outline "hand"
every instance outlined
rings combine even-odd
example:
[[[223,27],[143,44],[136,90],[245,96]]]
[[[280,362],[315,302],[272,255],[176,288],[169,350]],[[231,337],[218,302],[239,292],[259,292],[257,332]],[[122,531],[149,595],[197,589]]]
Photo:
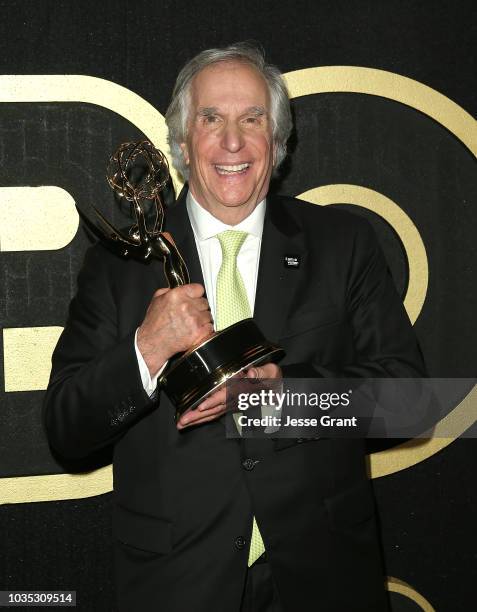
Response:
[[[142,355],[152,377],[157,373],[167,360],[177,353],[186,351],[194,346],[199,344],[213,333],[213,324],[208,302],[204,297],[204,288],[199,284],[189,284],[171,289],[160,289],[155,292],[146,313],[144,320],[138,330],[137,337],[137,346]]]
[[[224,385],[204,400],[196,409],[192,410],[181,416],[177,423],[177,429],[181,430],[187,427],[204,423],[218,418],[227,412],[226,395],[226,387]],[[238,375],[239,377],[253,379],[282,379],[282,372],[280,367],[273,363],[269,363],[259,366],[254,366]]]
[[[277,365],[273,363],[268,363],[260,366],[255,366],[248,369],[245,373],[245,377],[251,379],[280,379],[283,377],[281,368]]]

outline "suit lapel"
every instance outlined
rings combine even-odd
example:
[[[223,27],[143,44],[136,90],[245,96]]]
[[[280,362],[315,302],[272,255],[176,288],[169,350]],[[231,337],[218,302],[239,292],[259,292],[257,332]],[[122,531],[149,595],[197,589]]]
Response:
[[[291,304],[297,287],[306,272],[306,253],[302,231],[292,216],[287,212],[283,201],[277,197],[269,196],[267,200],[267,208],[265,218],[259,266],[254,314],[254,319],[266,338],[271,341],[278,341],[283,326],[288,317]],[[297,257],[299,261],[299,267],[285,267],[285,256]]]
[[[176,203],[166,210],[165,215],[165,230],[170,232],[179,251],[185,262],[189,272],[190,280],[193,283],[199,283],[205,286],[196,244],[186,207],[187,186],[184,186],[178,198]]]

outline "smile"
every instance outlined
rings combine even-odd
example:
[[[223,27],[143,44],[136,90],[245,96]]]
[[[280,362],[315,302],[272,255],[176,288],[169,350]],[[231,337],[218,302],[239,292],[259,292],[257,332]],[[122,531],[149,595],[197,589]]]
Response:
[[[251,165],[251,163],[241,163],[243,164],[231,165],[220,165],[216,164],[215,167],[218,173],[224,175],[238,174],[246,171]]]

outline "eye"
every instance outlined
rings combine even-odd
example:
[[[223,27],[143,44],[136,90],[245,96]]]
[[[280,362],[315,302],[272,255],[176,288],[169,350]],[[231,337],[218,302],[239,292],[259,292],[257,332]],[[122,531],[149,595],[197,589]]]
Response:
[[[204,122],[207,124],[212,125],[210,124],[218,123],[219,119],[216,115],[206,115],[204,118]]]
[[[265,124],[266,118],[261,114],[252,114],[245,116],[242,120],[242,124],[245,128],[256,129],[262,129]]]

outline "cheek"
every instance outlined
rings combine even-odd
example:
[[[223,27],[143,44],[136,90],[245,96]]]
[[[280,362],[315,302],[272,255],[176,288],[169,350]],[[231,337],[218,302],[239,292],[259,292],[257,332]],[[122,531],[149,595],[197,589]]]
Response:
[[[204,169],[204,170],[209,167],[214,156],[214,143],[212,139],[208,138],[203,138],[198,142],[194,148],[194,158],[195,164]]]
[[[269,159],[273,156],[273,149],[272,145],[270,141],[267,137],[264,136],[256,141],[255,146],[260,156],[264,163],[268,163]]]

